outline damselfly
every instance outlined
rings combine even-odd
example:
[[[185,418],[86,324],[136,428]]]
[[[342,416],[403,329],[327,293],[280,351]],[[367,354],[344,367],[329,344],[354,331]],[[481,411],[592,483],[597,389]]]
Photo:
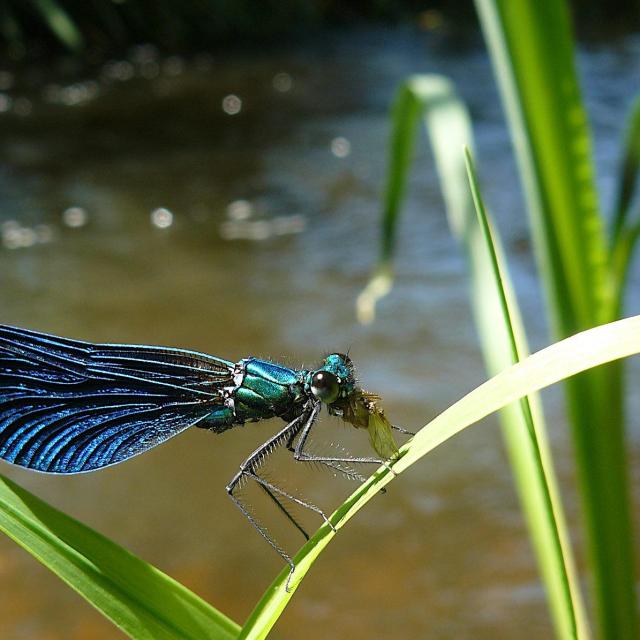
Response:
[[[349,356],[338,353],[328,355],[317,369],[292,369],[275,363],[250,357],[235,363],[201,353],[161,347],[80,342],[0,324],[0,458],[17,465],[47,473],[68,474],[87,472],[113,465],[151,449],[193,425],[219,434],[237,425],[277,417],[287,423],[244,461],[226,489],[238,508],[294,571],[294,563],[237,494],[242,484],[250,480],[256,483],[304,536],[309,537],[285,505],[292,502],[312,510],[329,522],[321,509],[274,484],[260,473],[263,462],[277,448],[285,446],[297,461],[320,463],[343,472],[347,463],[385,464],[398,450],[390,429],[394,428],[386,418],[376,396],[360,389]],[[320,457],[304,449],[324,403],[330,414],[339,416],[357,428],[367,428],[376,457]]]

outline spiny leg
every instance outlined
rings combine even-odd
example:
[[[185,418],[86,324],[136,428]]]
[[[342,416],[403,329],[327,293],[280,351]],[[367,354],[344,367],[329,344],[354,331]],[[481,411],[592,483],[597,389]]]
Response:
[[[327,524],[335,531],[335,529],[332,524],[322,510],[318,507],[287,492],[255,473],[247,472],[246,475],[254,480],[262,486],[278,494],[294,503],[309,509],[320,515]]]
[[[414,432],[410,431],[398,426],[391,424],[391,428],[403,434],[411,436],[415,436],[417,434]]]
[[[322,457],[312,457],[301,459],[295,457],[297,446],[294,446],[294,442],[300,434],[300,429],[290,436],[286,444],[287,450],[294,454],[295,459],[300,462],[315,463],[321,464],[333,470],[337,471],[349,479],[363,482],[367,479],[352,469],[346,469],[338,464],[339,460],[333,460]],[[304,432],[308,433],[318,417],[321,407],[320,403],[315,403],[312,407],[311,412],[305,424]],[[343,461],[352,461],[351,458]]]
[[[333,463],[338,463],[342,462],[349,463],[376,464],[385,466],[395,477],[396,473],[385,459],[374,457],[347,457],[325,456],[318,456],[304,452],[304,447],[317,417],[317,411],[313,416],[308,419],[301,431],[296,445],[294,448],[294,459],[298,461],[309,462],[317,462],[330,465]]]
[[[267,542],[285,561],[289,565],[291,574],[295,568],[291,558],[277,543],[262,524],[256,519],[245,505],[234,493],[246,477],[253,477],[248,471],[253,469],[275,448],[283,443],[293,434],[300,430],[304,424],[305,414],[301,414],[258,448],[242,463],[239,470],[226,487],[227,493],[241,512]]]
[[[232,490],[227,489],[229,496],[244,516],[273,549],[279,554],[290,567],[290,575],[294,572],[295,566],[291,558],[275,541],[270,535],[266,528],[259,522],[257,521],[244,505],[232,492]]]
[[[333,526],[328,519],[325,513],[318,507],[307,501],[301,499],[291,494],[267,480],[258,474],[256,470],[256,465],[249,465],[245,471],[245,475],[253,479],[264,488],[281,496],[292,502],[315,512],[333,529]],[[316,420],[321,408],[320,402],[308,403],[304,413],[289,424],[280,434],[276,434],[275,438],[279,438],[284,431],[289,433],[286,444],[288,449],[302,428],[309,429]],[[295,526],[300,529],[299,524],[294,520],[276,497],[272,496],[289,517]],[[287,429],[290,425],[294,425],[299,419],[299,423],[289,431]]]
[[[321,465],[331,470],[339,473],[350,480],[361,482],[366,481],[366,478],[352,468],[324,458],[318,459],[312,457],[309,459],[296,459],[297,462],[304,462],[310,464]],[[296,448],[293,444],[293,438],[287,445],[287,450],[295,454]]]
[[[300,434],[294,450],[294,458],[299,461],[314,461],[323,463],[328,462],[346,462],[383,464],[385,462],[382,458],[368,457],[345,457],[323,456],[315,456],[304,451],[304,447],[315,421],[315,416],[313,420],[307,420]]]
[[[270,488],[263,483],[259,482],[258,485],[269,497],[276,505],[279,509],[292,524],[295,528],[299,530],[306,540],[309,540],[310,536],[302,526],[298,522],[282,502],[277,497]]]
[[[285,561],[290,566],[290,576],[296,568],[291,558],[274,539],[263,524],[259,522],[234,492],[242,483],[244,479],[252,479],[265,491],[292,523],[308,539],[307,534],[288,511],[275,494],[279,495],[317,513],[328,523],[327,517],[319,508],[292,495],[266,480],[257,473],[257,469],[265,457],[271,454],[275,448],[293,439],[308,421],[310,415],[317,414],[319,408],[308,406],[305,411],[259,447],[242,464],[238,472],[227,486],[227,492],[241,512],[268,543]],[[288,592],[289,579],[286,588]]]

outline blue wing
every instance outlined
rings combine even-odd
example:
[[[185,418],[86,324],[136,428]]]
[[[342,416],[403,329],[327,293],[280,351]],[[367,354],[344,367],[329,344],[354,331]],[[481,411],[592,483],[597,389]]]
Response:
[[[75,473],[93,470],[122,461],[156,446],[223,407],[222,389],[233,384],[232,363],[202,354],[176,349],[127,345],[102,345],[70,340],[0,324],[0,458],[12,463],[40,471],[58,473]]]

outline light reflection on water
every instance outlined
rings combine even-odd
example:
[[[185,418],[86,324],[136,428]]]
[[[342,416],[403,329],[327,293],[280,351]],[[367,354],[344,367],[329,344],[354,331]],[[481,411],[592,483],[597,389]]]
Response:
[[[233,58],[162,59],[153,49],[138,48],[130,59],[106,64],[96,88],[91,78],[31,90],[0,74],[0,90],[11,91],[9,112],[1,116],[0,176],[2,244],[0,251],[1,321],[86,339],[183,346],[236,360],[249,355],[271,357],[291,365],[314,364],[326,351],[350,349],[366,385],[384,396],[388,415],[407,428],[417,428],[485,378],[468,310],[464,264],[448,232],[432,162],[420,144],[400,237],[396,289],[381,305],[376,325],[357,327],[353,305],[377,254],[379,197],[386,164],[387,112],[397,82],[409,73],[438,71],[452,76],[475,118],[483,186],[502,230],[534,346],[547,342],[513,162],[487,59],[480,48],[453,47],[404,32],[371,31],[290,52]],[[280,637],[297,638],[302,624],[307,638],[344,637],[540,638],[549,636],[548,616],[495,424],[484,424],[455,439],[410,471],[343,530],[305,582],[278,627]],[[277,426],[263,423],[217,436],[196,430],[120,467],[76,478],[50,478],[3,466],[3,473],[182,580],[235,619],[242,621],[282,564],[228,501],[223,488],[246,455]],[[0,539],[0,618],[9,638],[112,638],[113,629],[13,544]],[[582,54],[598,138],[597,150],[605,191],[609,192],[621,119],[610,117],[630,101],[631,77],[638,77],[637,42],[631,40]],[[576,518],[569,451],[557,392],[551,392],[549,418],[572,521]],[[300,489],[335,506],[351,487],[311,471],[294,475]],[[242,101],[232,118],[221,106],[231,95]],[[338,436],[356,449],[359,434],[339,431]]]

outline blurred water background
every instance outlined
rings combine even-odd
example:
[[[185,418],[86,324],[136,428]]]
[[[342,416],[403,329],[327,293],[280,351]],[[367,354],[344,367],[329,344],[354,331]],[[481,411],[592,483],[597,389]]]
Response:
[[[439,72],[451,77],[473,113],[483,191],[502,232],[533,347],[549,343],[515,166],[488,58],[479,37],[449,38],[403,28],[338,31],[289,47],[270,47],[262,52],[165,57],[147,45],[88,74],[67,63],[0,72],[0,322],[96,341],[158,344],[191,348],[234,360],[254,354],[293,365],[313,365],[328,351],[349,349],[365,386],[383,395],[388,415],[408,429],[416,429],[486,378],[469,312],[464,262],[448,230],[437,179],[426,145],[421,142],[399,240],[396,288],[381,304],[376,324],[362,328],[355,321],[354,302],[376,258],[380,199],[385,173],[390,104],[397,84],[411,72]],[[495,421],[489,419],[446,444],[398,480],[338,536],[306,580],[276,628],[275,638],[307,638],[545,638],[552,634],[547,609]],[[219,436],[195,429],[149,453],[117,467],[78,477],[49,477],[2,465],[2,473],[160,567],[240,622],[283,564],[228,500],[224,488],[242,460],[279,425],[274,421],[238,428]],[[52,640],[118,637],[120,633],[18,547],[4,537],[0,539],[0,634],[3,638]],[[604,201],[611,202],[624,114],[640,84],[640,38],[628,36],[581,47],[579,63],[595,135],[596,158]],[[557,390],[545,393],[550,429],[571,521],[578,517],[562,402]],[[293,474],[295,487],[329,505],[337,506],[352,488],[320,471],[292,469],[284,463],[274,474]],[[327,437],[356,450],[367,438],[326,420]],[[638,469],[638,414],[631,408],[633,468]],[[640,505],[638,470],[633,477],[636,506]],[[630,291],[637,291],[640,273],[636,267]],[[636,296],[629,311],[640,311]]]

